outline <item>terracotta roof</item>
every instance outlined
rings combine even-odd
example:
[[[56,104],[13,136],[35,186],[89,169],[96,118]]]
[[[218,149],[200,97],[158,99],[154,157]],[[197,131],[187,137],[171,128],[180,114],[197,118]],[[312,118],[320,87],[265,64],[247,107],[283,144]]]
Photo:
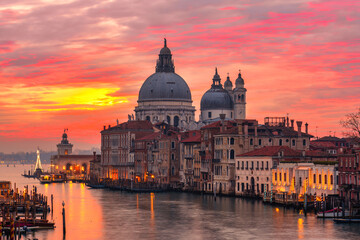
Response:
[[[136,141],[140,141],[153,140],[158,138],[161,134],[161,132],[155,132],[148,134],[140,138],[136,139]]]
[[[104,131],[129,130],[153,130],[153,126],[152,126],[151,122],[147,121],[135,120],[137,121],[128,121],[114,126],[102,131],[102,132]]]
[[[310,145],[311,147],[320,148],[336,148],[335,144],[332,142],[314,141],[310,141]]]
[[[346,141],[345,139],[341,139],[337,137],[330,136],[327,136],[320,138],[316,140],[313,141],[319,141],[317,142],[324,141],[328,141],[335,142],[333,141],[337,142],[339,141],[342,142],[346,142]]]
[[[290,156],[294,157],[301,156],[301,153],[290,148],[286,146],[266,146],[249,152],[242,154],[236,156],[251,156],[249,157],[256,156],[278,156],[279,152],[283,152],[283,156],[285,157]]]
[[[258,136],[267,136],[272,137],[272,136],[291,137],[296,137],[298,136],[298,132],[295,130],[289,127],[281,126],[271,126],[262,125],[258,126]],[[302,132],[301,131],[301,135],[307,137],[313,137],[312,135]]]
[[[203,127],[200,129],[207,129],[216,128],[220,128],[221,126],[221,121],[216,121],[218,122],[214,122]],[[227,125],[225,125],[227,128],[234,127],[234,124],[236,124],[236,121],[231,121],[233,120],[229,121],[225,120],[224,123]]]
[[[193,131],[189,131],[185,133],[185,138],[180,142],[187,143],[192,143],[199,142],[197,143],[201,142],[201,132],[199,130],[195,130]]]

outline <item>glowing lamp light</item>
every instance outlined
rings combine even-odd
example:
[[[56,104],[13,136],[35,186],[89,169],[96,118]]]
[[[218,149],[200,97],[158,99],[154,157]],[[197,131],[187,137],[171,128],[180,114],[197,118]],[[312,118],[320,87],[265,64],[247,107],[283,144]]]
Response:
[[[67,167],[63,166],[63,170],[67,169],[65,168]]]
[[[81,170],[84,171],[84,167],[82,167]]]
[[[59,167],[58,168],[57,164],[55,168],[58,169]]]
[[[279,208],[274,209],[277,211],[275,212],[279,212]]]
[[[74,167],[70,166],[70,170],[73,170],[73,168]]]

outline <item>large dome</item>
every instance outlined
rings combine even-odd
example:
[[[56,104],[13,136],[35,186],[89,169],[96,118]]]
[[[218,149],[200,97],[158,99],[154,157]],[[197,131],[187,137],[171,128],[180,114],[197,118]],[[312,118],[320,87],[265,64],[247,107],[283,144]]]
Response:
[[[191,102],[191,93],[189,88],[187,84],[183,78],[177,74],[173,72],[156,72],[146,79],[139,91],[139,97],[138,101],[155,101],[159,100],[182,101],[186,101]]]
[[[230,95],[229,95],[227,91],[221,88],[216,88],[218,89],[211,88],[204,94],[201,100],[200,107],[201,111],[207,110],[226,109],[232,110],[233,108],[233,102]]]

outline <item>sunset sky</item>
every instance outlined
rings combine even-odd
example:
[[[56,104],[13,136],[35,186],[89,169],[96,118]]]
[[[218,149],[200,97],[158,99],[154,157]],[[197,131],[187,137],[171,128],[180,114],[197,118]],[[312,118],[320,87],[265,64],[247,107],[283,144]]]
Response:
[[[285,116],[308,123],[310,134],[321,136],[332,134],[341,137],[344,130],[339,125],[339,121],[348,113],[356,111],[360,104],[360,0],[326,0],[322,1],[290,0],[242,0],[224,1],[202,0],[192,1],[84,0],[0,0],[0,152],[35,151],[37,146],[44,150],[56,150],[56,144],[60,142],[63,129],[69,128],[69,139],[75,148],[86,149],[100,146],[100,132],[103,125],[116,124],[116,119],[125,122],[136,106],[138,92],[144,80],[155,71],[156,59],[166,37],[175,62],[176,72],[183,77],[191,89],[197,120],[200,113],[199,104],[202,94],[209,89],[216,65],[224,83],[228,72],[233,83],[241,69],[247,91],[247,117],[263,122],[265,116]]]

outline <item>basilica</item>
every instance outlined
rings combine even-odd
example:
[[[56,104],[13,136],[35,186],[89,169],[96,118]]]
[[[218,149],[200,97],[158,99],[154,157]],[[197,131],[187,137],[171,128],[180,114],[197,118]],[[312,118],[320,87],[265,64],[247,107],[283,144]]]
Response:
[[[154,124],[160,122],[165,122],[173,126],[188,130],[197,129],[212,122],[220,120],[220,114],[225,114],[225,119],[245,119],[246,115],[246,88],[244,88],[244,81],[239,71],[234,88],[229,76],[227,76],[227,80],[222,85],[220,76],[216,67],[211,87],[202,97],[201,101],[199,122],[195,121],[195,107],[191,104],[193,103],[190,89],[185,80],[179,75],[175,73],[175,68],[171,50],[168,48],[166,39],[164,39],[164,45],[159,54],[159,57],[156,63],[155,73],[147,78],[140,89],[138,99],[138,104],[135,108],[135,112],[136,120],[147,120]]]

